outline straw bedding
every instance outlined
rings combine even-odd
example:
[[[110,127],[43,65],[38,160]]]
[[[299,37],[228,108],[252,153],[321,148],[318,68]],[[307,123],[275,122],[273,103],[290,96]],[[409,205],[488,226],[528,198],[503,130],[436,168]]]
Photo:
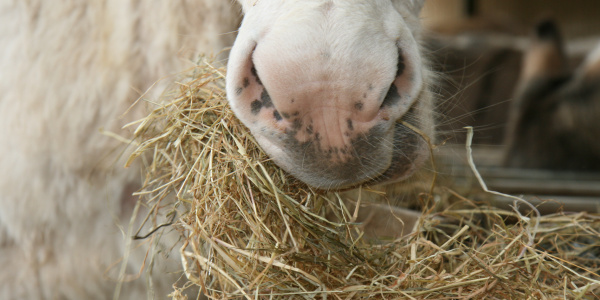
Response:
[[[172,298],[185,299],[182,293],[187,287],[198,286],[209,298],[220,299],[361,299],[594,299],[600,296],[600,217],[586,213],[526,216],[476,203],[446,187],[438,186],[419,195],[424,212],[415,233],[400,239],[374,243],[364,237],[363,228],[354,220],[355,212],[346,205],[360,201],[343,193],[314,190],[288,176],[269,160],[246,129],[229,110],[224,91],[224,69],[215,68],[204,60],[166,95],[168,99],[137,124],[136,135],[140,144],[129,160],[140,159],[147,161],[145,187],[140,193],[154,210],[172,217],[173,223],[169,230],[179,230],[183,241],[180,250],[183,270],[187,283],[173,292]],[[385,199],[385,195],[363,186],[363,192]],[[161,204],[166,197],[177,197],[174,205]]]

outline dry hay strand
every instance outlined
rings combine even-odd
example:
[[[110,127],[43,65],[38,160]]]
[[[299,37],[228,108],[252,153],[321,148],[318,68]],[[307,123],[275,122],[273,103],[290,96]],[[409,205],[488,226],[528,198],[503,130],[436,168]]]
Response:
[[[335,192],[328,193],[312,189],[285,174],[263,153],[250,133],[234,116],[228,106],[224,89],[224,69],[215,68],[204,60],[168,97],[169,101],[160,105],[139,123],[136,134],[140,144],[129,160],[141,157],[149,158],[145,188],[140,194],[145,195],[154,212],[181,210],[183,214],[175,218],[173,226],[180,231],[183,243],[180,249],[183,271],[189,283],[172,294],[172,298],[185,299],[181,290],[193,285],[198,286],[211,299],[245,298],[344,299],[370,298],[391,299],[591,299],[600,295],[600,217],[584,213],[551,215],[535,218],[539,223],[531,233],[530,219],[513,212],[476,204],[448,189],[436,188],[434,194],[453,204],[425,213],[416,232],[406,237],[385,243],[372,244],[365,239],[360,224],[353,222],[354,212],[346,207],[347,195]],[[162,205],[166,197],[176,197],[175,205]],[[325,219],[326,214],[335,214],[339,223]]]

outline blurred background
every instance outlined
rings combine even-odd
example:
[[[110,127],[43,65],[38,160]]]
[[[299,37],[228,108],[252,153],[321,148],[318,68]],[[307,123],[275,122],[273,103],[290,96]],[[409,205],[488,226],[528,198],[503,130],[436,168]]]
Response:
[[[581,67],[585,57],[600,44],[600,0],[428,0],[421,16],[425,27],[426,47],[432,56],[431,67],[441,75],[441,83],[435,91],[438,97],[437,107],[440,114],[438,118],[440,133],[438,142],[444,145],[438,149],[438,162],[442,171],[468,186],[474,183],[466,161],[464,146],[466,134],[464,126],[474,126],[474,158],[490,188],[504,192],[529,195],[538,201],[553,200],[547,211],[552,211],[567,203],[571,210],[599,211],[600,204],[600,143],[593,128],[600,128],[600,62],[596,75],[586,82],[585,99],[574,99],[564,96],[564,85],[574,86],[575,70]],[[520,74],[525,61],[525,53],[531,50],[539,40],[549,38],[548,25],[540,26],[544,21],[552,23],[560,34],[556,42],[564,52],[565,67],[555,75],[551,66],[541,68],[540,78],[563,76],[565,84],[547,86],[543,99],[534,99],[539,107],[528,107],[537,114],[511,127],[510,120],[523,116],[524,106],[514,104],[521,98],[518,93],[520,87],[530,85]],[[572,119],[584,121],[575,124],[569,133],[557,132],[552,125],[560,129],[562,124],[556,108],[550,108],[545,104],[566,107]],[[528,121],[538,128],[528,132],[519,125]],[[521,163],[509,163],[511,155],[519,156]],[[537,162],[537,152],[543,161],[544,154],[551,163]],[[534,55],[527,56],[527,60],[537,59],[543,62],[541,53],[538,58]],[[585,132],[588,138],[570,137],[578,136],[577,132]],[[509,145],[511,140],[520,140],[517,146]],[[580,157],[576,163],[571,162],[573,157]],[[577,109],[572,108],[574,102],[578,103]]]
[[[496,23],[497,29],[504,30],[512,30],[516,33],[526,34],[528,27],[535,25],[536,19],[546,16],[552,16],[560,25],[566,37],[577,38],[598,35],[600,31],[600,2],[595,0],[506,0],[427,0],[422,16],[422,20],[427,28],[438,32],[450,34],[465,30],[469,26],[474,30],[492,29],[490,27],[486,28],[482,25],[478,26],[471,26],[474,20],[479,19],[481,24],[487,22],[488,26]]]
[[[474,144],[496,145],[502,143],[508,110],[519,76],[523,51],[528,48],[534,28],[539,21],[550,18],[555,21],[563,37],[569,61],[570,67],[575,68],[581,61],[600,41],[600,1],[592,0],[526,0],[427,0],[422,16],[428,38],[428,45],[433,57],[433,68],[443,74],[442,87],[439,91],[442,113],[442,130],[449,134],[448,138],[455,138],[457,142],[463,142],[465,134],[460,134],[461,128],[467,125],[476,127]]]

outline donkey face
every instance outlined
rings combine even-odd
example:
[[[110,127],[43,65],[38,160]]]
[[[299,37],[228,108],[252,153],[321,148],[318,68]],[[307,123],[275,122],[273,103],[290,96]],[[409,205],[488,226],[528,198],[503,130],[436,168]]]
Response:
[[[358,0],[308,0],[300,1],[260,0],[243,3],[245,17],[230,55],[227,80],[227,90],[231,107],[239,118],[251,131],[259,143],[277,164],[302,181],[319,188],[340,188],[371,180],[382,181],[407,177],[426,157],[426,145],[417,133],[397,122],[402,119],[422,128],[431,123],[431,112],[425,108],[429,98],[425,96],[424,71],[416,39],[418,29],[415,21],[422,1]]]

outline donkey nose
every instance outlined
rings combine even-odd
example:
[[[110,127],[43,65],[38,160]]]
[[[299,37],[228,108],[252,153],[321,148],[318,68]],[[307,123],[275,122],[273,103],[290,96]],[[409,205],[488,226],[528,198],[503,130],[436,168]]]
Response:
[[[336,24],[341,22],[346,25],[329,28],[333,17],[326,14],[316,14],[321,22],[306,22],[305,18],[292,18],[281,24],[274,24],[260,34],[249,34],[243,39],[238,39],[230,55],[227,80],[227,91],[231,106],[238,117],[252,132],[261,146],[275,162],[300,180],[317,187],[342,187],[366,181],[384,173],[392,165],[392,158],[403,154],[395,150],[394,129],[396,121],[410,109],[422,87],[419,55],[410,34],[401,35],[407,39],[402,41],[399,32],[392,34],[374,31],[367,36],[359,30],[373,26],[358,27],[345,23],[346,19],[335,19]],[[346,11],[339,10],[340,17]],[[355,34],[363,35],[359,40]],[[339,30],[347,34],[340,35]]]

